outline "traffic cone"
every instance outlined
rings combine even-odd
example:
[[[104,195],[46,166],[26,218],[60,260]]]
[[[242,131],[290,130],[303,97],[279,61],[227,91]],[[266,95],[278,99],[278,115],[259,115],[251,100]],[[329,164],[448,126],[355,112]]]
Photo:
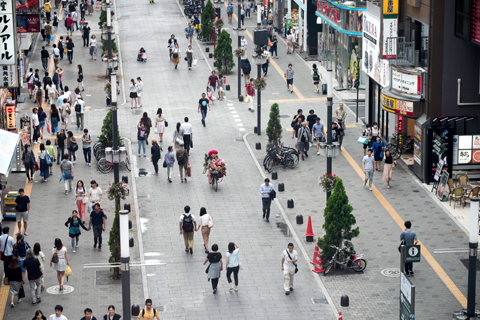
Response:
[[[315,234],[313,233],[311,221],[311,216],[309,216],[307,230],[306,234],[305,232],[306,240],[308,242],[312,242],[314,241],[313,237],[314,239]]]
[[[338,320],[343,320],[342,312],[340,310],[339,315],[339,316]]]
[[[319,249],[317,244],[315,250],[313,260],[311,263],[314,264],[314,268],[312,271],[316,273],[319,273],[324,272],[323,266]]]

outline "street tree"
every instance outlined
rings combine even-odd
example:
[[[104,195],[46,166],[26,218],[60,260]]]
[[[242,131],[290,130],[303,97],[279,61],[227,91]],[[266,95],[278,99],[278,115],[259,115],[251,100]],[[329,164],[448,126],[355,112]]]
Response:
[[[208,1],[205,6],[202,13],[202,23],[201,27],[202,33],[202,39],[203,39],[209,43],[212,42],[213,38],[214,28],[214,11],[212,2],[209,0]]]
[[[280,116],[279,105],[275,102],[271,107],[268,124],[266,130],[266,135],[267,133],[269,143],[273,145],[278,146],[281,144],[282,132],[282,128],[280,120]]]
[[[225,30],[223,30],[217,40],[217,44],[214,52],[214,56],[216,61],[217,69],[224,74],[228,74],[232,69],[235,65],[233,58],[233,53],[229,33]]]

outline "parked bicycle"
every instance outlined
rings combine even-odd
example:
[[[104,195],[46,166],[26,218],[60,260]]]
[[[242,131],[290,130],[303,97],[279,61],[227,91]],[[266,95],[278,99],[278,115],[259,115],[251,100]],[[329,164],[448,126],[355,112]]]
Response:
[[[404,144],[400,144],[399,138],[397,134],[393,132],[392,136],[392,140],[391,143],[387,144],[386,148],[388,149],[395,160],[399,159],[403,153],[413,153],[414,147],[414,138],[412,137],[407,137],[407,142]]]
[[[112,171],[113,169],[114,163],[112,162],[110,162],[104,157],[97,162],[97,168],[103,173],[108,173]],[[128,156],[128,152],[126,155],[126,158],[123,164],[129,172],[130,170],[131,172],[130,165]],[[122,163],[120,163],[120,166],[122,166]]]
[[[264,167],[270,174],[275,165],[282,165],[286,168],[291,168],[291,169],[295,168],[298,164],[299,160],[299,154],[297,150],[293,148],[282,146],[271,146],[267,148],[267,154],[263,162]]]
[[[346,252],[349,256],[346,261],[340,261],[336,259],[336,256],[340,256],[343,253],[345,253],[345,251],[336,246],[332,245],[329,247],[335,248],[336,250],[331,259],[331,260],[326,263],[324,267],[324,275],[328,274],[333,266],[335,264],[340,267],[345,269],[350,268],[357,272],[361,272],[367,267],[367,262],[364,258],[364,254],[357,254],[355,250],[348,250],[351,252]]]

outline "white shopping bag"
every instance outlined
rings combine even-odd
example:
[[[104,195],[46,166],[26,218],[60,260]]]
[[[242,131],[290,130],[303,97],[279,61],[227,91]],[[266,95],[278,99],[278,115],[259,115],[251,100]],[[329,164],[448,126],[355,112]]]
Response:
[[[192,66],[196,66],[197,64],[197,59],[194,59],[192,63]]]

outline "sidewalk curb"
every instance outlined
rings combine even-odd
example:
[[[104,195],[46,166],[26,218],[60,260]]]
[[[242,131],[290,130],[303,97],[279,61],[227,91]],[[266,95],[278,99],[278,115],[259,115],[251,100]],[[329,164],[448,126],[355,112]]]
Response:
[[[285,212],[282,207],[277,197],[274,200],[282,215],[287,225],[291,232],[292,236],[298,244],[301,251],[304,259],[307,263],[307,267],[310,263],[310,259],[306,250],[303,244]],[[312,275],[315,280],[320,288],[332,310],[334,316],[338,315],[338,311],[334,303],[325,286],[320,278],[314,275]],[[251,131],[243,135],[243,140],[259,172],[264,180],[266,176],[262,169],[253,152],[247,140],[247,136],[253,132]]]

